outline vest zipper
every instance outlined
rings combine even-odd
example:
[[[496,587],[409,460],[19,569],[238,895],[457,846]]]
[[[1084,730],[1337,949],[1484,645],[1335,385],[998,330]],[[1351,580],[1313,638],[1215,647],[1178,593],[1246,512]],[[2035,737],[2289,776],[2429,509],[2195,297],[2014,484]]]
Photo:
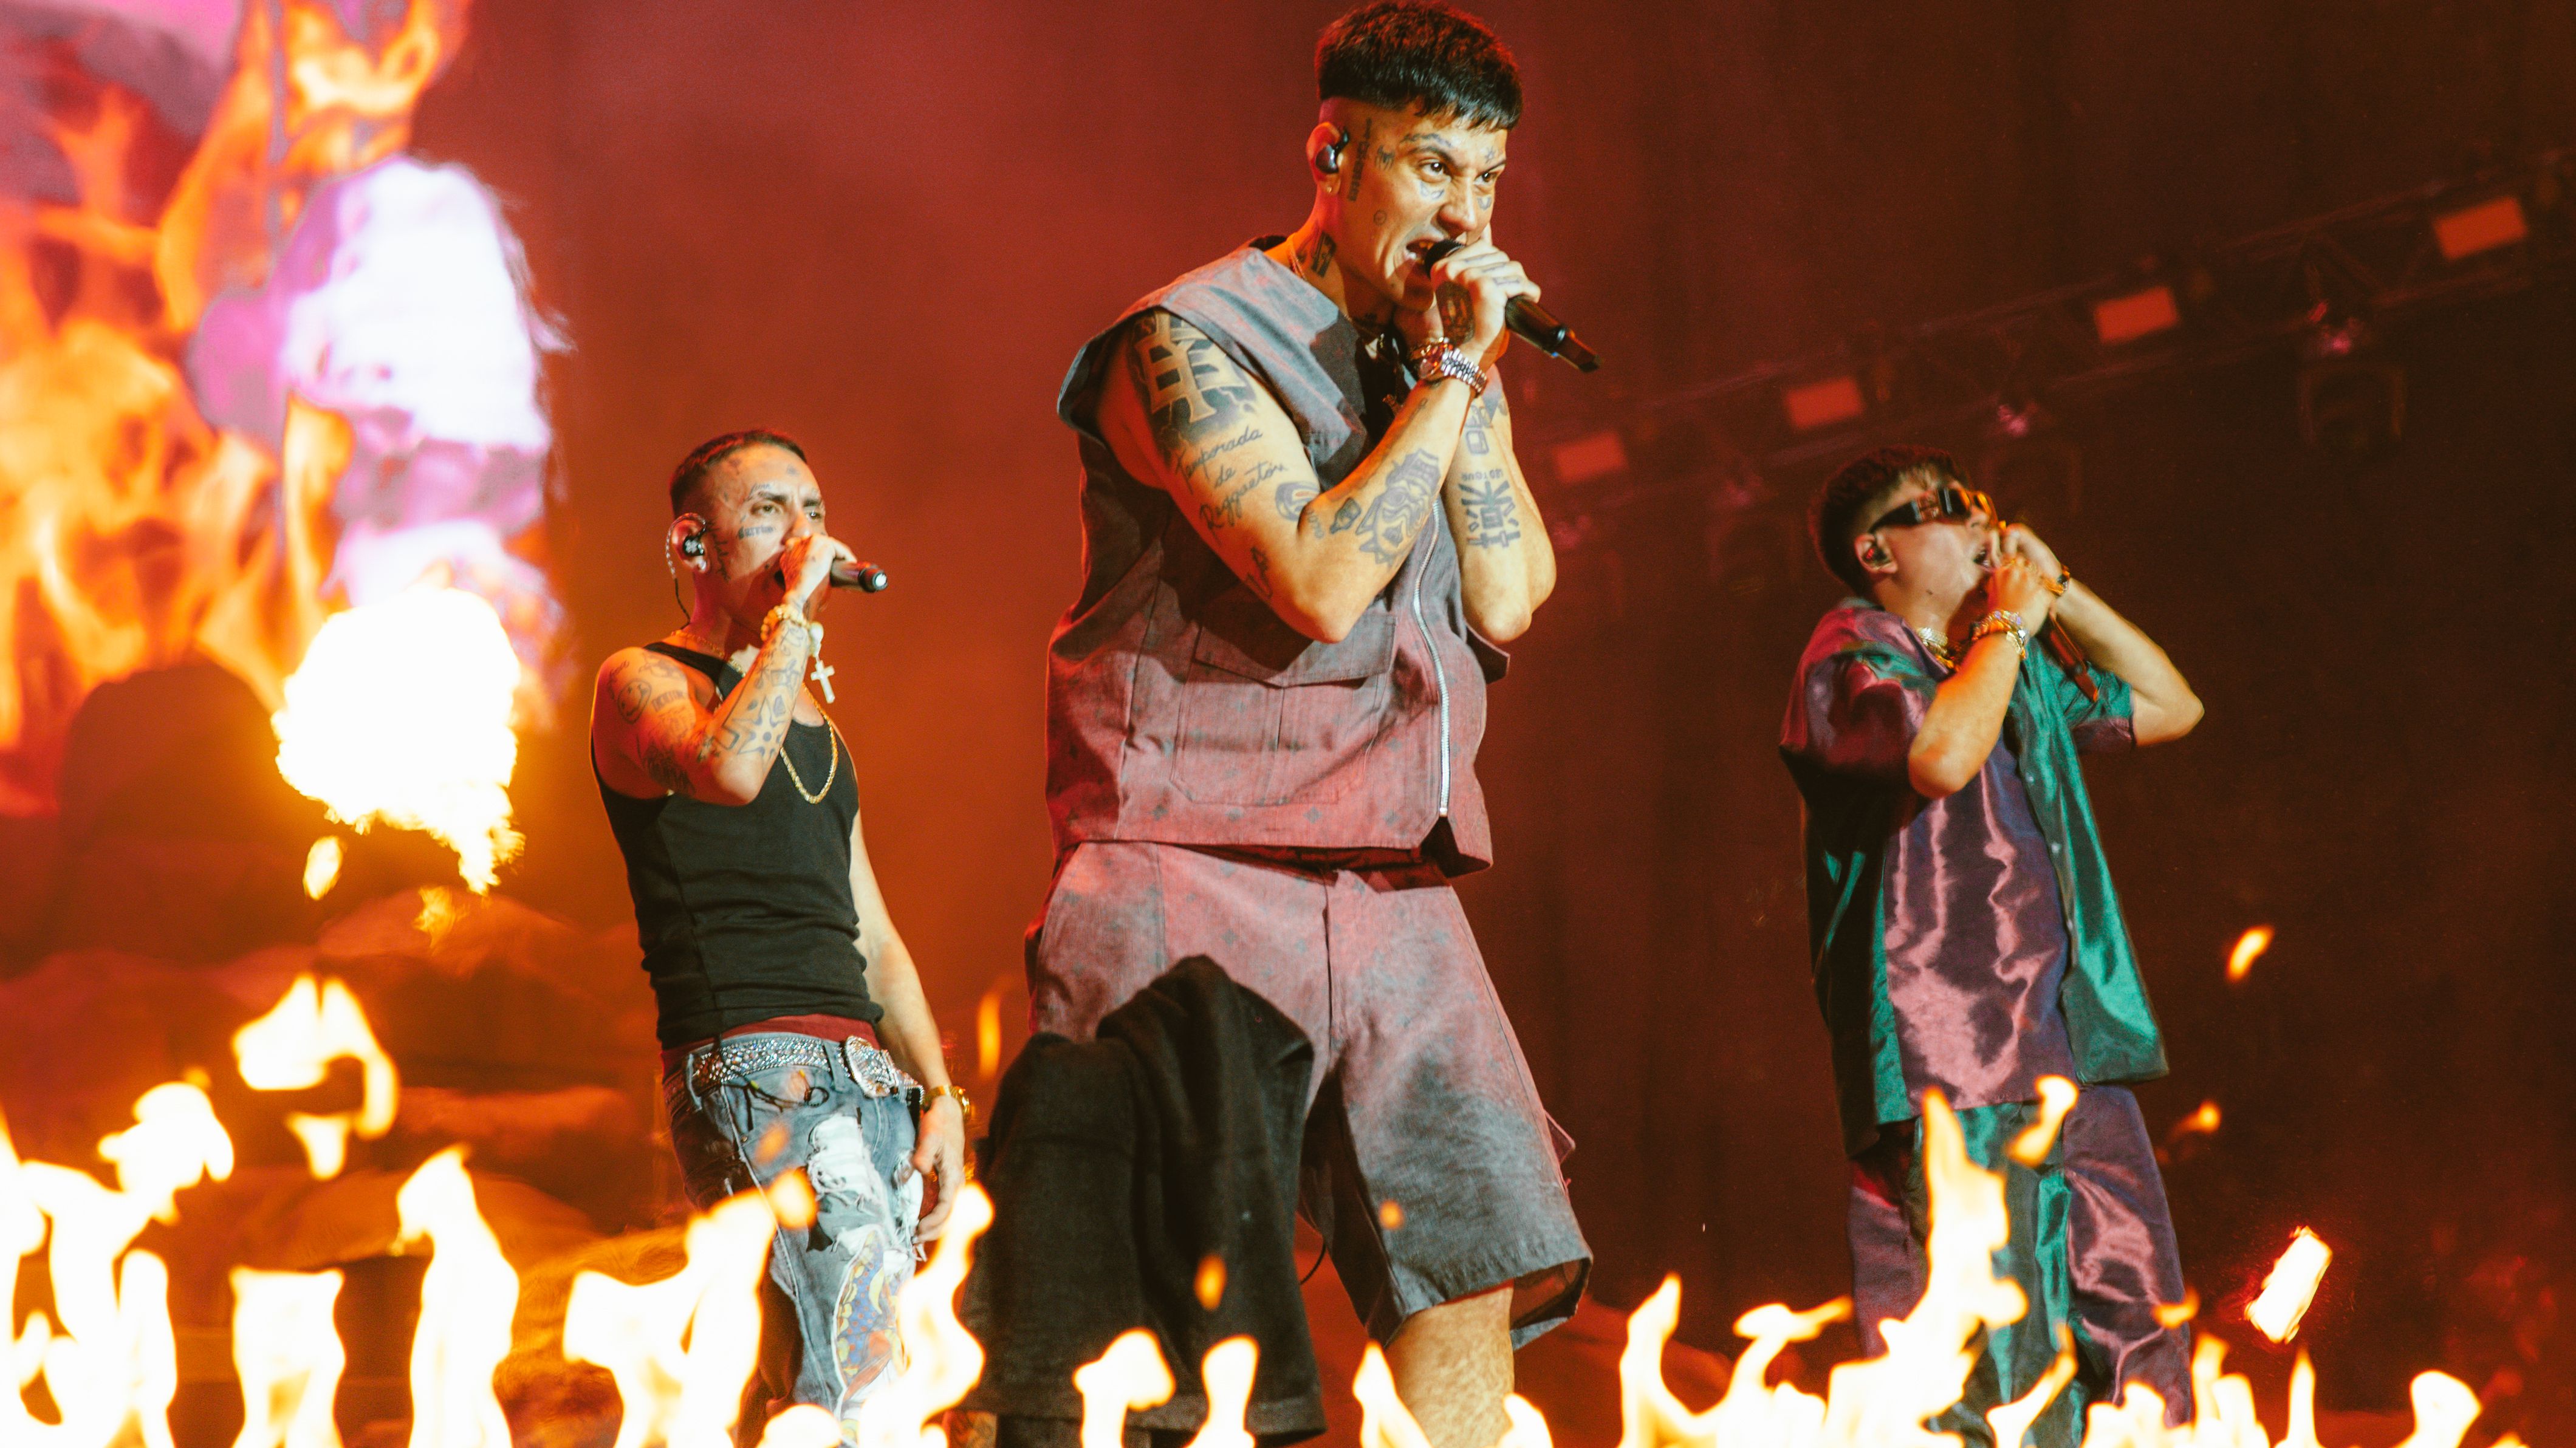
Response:
[[[1439,658],[1436,642],[1429,633],[1422,610],[1421,592],[1426,566],[1417,570],[1411,603],[1412,614],[1429,653],[1434,672],[1440,723],[1440,742],[1438,784],[1438,816],[1446,819],[1449,813],[1451,792],[1450,703],[1447,697],[1444,669]],[[1438,525],[1443,520],[1435,519],[1433,524]]]

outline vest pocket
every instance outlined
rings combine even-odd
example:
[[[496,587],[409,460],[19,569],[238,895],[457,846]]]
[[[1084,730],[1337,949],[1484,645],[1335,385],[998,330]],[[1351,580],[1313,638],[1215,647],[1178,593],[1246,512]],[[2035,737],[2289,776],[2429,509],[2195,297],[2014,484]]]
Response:
[[[1296,634],[1263,607],[1253,628],[1228,628],[1212,620],[1202,623],[1183,673],[1173,781],[1190,798],[1207,803],[1273,805],[1337,799],[1362,784],[1364,759],[1393,720],[1391,673],[1396,646],[1395,616],[1380,606],[1364,614],[1342,642],[1325,645]]]

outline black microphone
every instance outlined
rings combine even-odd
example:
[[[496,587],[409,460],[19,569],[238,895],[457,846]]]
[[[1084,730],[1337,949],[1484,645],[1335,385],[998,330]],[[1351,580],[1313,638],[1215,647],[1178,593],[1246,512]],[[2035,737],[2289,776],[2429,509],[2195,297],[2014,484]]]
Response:
[[[1514,335],[1585,373],[1597,370],[1600,358],[1537,301],[1515,296],[1506,303],[1505,324]],[[1422,255],[1426,268],[1464,247],[1466,243],[1451,238],[1432,244]]]

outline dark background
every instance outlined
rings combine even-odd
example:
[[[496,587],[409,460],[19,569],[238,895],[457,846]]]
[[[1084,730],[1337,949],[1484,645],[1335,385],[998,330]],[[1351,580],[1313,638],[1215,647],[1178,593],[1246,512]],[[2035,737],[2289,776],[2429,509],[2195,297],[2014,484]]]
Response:
[[[894,573],[892,592],[835,608],[830,636],[881,877],[949,1030],[971,1056],[975,1001],[1016,981],[1020,933],[1046,888],[1039,651],[1078,579],[1073,455],[1050,402],[1072,351],[1128,299],[1242,240],[1301,220],[1312,36],[1335,6],[1299,4],[704,5],[683,0],[521,0],[478,7],[465,51],[422,108],[418,150],[469,165],[508,198],[541,294],[576,342],[551,376],[561,444],[553,561],[580,630],[573,675],[676,621],[657,551],[669,465],[706,434],[762,423],[809,442],[840,534]],[[2386,329],[2412,386],[2403,447],[2356,464],[2302,446],[2289,353],[2158,378],[2062,410],[2083,485],[2016,499],[2080,574],[2166,644],[2208,701],[2207,724],[2178,746],[2094,765],[2095,801],[2175,1062],[2140,1098],[2158,1133],[2210,1098],[2222,1130],[2177,1149],[2168,1177],[2189,1271],[2242,1356],[2241,1304],[2296,1224],[2312,1224],[2339,1252],[2311,1326],[2330,1407],[2395,1406],[2416,1368],[2447,1365],[2520,1420],[2566,1423],[2576,1073],[2567,1050],[2571,480],[2576,318],[2563,277],[2514,296],[2439,309]],[[1611,361],[1593,380],[1519,361],[1513,395],[1535,475],[1543,442],[1649,416],[1653,399],[1748,365],[2113,271],[2154,248],[2229,237],[2576,139],[2576,5],[2536,1],[2232,0],[2179,5],[1703,3],[1541,6],[1484,7],[1523,59],[1529,91],[1496,233]],[[1720,528],[1688,461],[1639,466],[1666,494],[1589,516],[1559,591],[1498,691],[1483,757],[1501,861],[1462,889],[1549,1104],[1582,1145],[1570,1165],[1604,1300],[1623,1307],[1680,1272],[1687,1337],[1726,1350],[1735,1312],[1842,1292],[1841,1180],[1823,1045],[1805,978],[1795,796],[1771,748],[1792,662],[1833,589],[1777,525]],[[517,792],[532,843],[507,890],[579,921],[612,926],[626,907],[576,732],[530,742]],[[2259,922],[2280,939],[2241,986],[2222,980],[2228,944]],[[1816,475],[1788,469],[1765,481],[1793,504]]]

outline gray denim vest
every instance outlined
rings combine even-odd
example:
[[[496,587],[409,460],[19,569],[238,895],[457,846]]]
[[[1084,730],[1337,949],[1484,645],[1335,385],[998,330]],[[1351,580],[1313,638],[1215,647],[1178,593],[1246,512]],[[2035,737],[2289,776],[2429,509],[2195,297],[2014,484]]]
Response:
[[[1331,489],[1369,454],[1355,327],[1330,299],[1252,243],[1136,302],[1078,353],[1059,397],[1059,415],[1079,434],[1086,577],[1081,595],[1054,632],[1048,659],[1048,794],[1058,856],[1082,840],[1156,841],[1195,846],[1430,856],[1453,876],[1490,863],[1490,829],[1472,761],[1484,728],[1488,669],[1499,678],[1504,656],[1467,630],[1456,547],[1440,514],[1424,529],[1406,562],[1341,642],[1326,645],[1299,634],[1244,588],[1161,487],[1123,470],[1095,424],[1100,380],[1135,315],[1160,308],[1192,323],[1273,396],[1295,422],[1322,487]]]

